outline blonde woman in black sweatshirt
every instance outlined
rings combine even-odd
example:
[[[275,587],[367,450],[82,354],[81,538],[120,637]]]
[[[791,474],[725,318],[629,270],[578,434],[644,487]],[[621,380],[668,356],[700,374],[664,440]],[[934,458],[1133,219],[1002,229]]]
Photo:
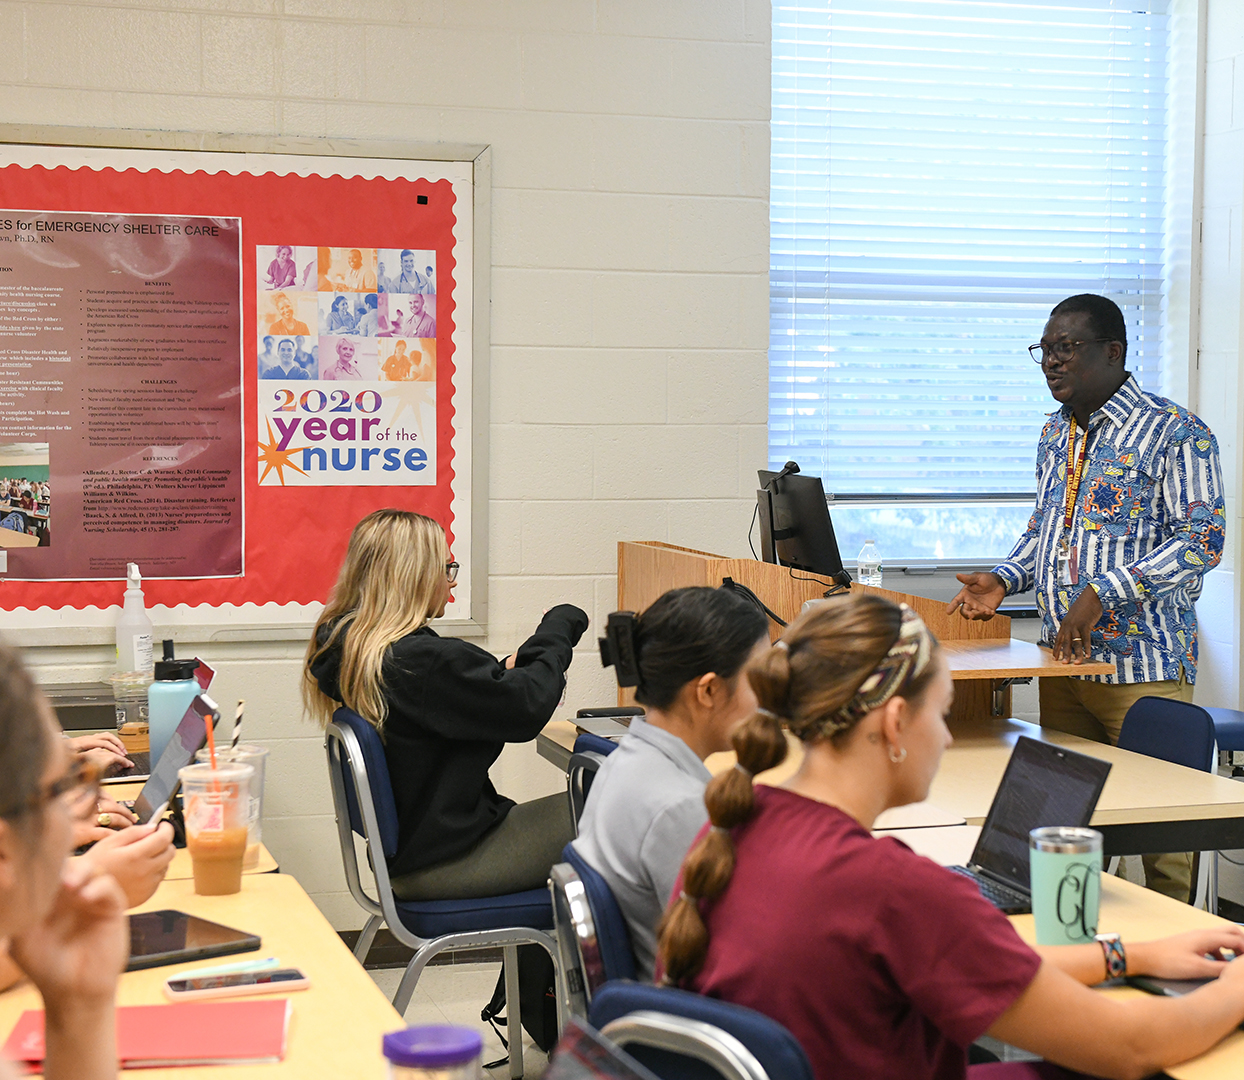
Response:
[[[574,832],[564,793],[517,805],[496,791],[487,773],[507,742],[532,741],[551,717],[562,696],[574,646],[588,626],[588,615],[570,604],[550,608],[531,637],[504,661],[465,640],[439,637],[428,623],[445,612],[457,572],[442,528],[433,518],[389,508],[371,513],[355,527],[339,577],[308,648],[302,695],[308,712],[324,726],[343,703],[375,726],[383,742],[397,808],[399,849],[389,868],[396,896],[409,900],[472,898],[541,888]]]

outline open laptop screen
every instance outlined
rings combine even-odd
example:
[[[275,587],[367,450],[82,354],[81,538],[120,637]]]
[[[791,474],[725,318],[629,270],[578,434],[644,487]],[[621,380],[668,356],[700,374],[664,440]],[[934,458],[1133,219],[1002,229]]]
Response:
[[[215,716],[213,703],[201,695],[196,697],[186,712],[134,803],[134,811],[140,823],[146,823],[157,808],[171,799],[179,784],[179,770],[194,762],[195,753],[207,743],[205,712]]]
[[[972,863],[1026,892],[1030,889],[1029,856],[1029,830],[1047,826],[1088,826],[1111,767],[1108,762],[1022,736],[1017,741],[972,856]]]

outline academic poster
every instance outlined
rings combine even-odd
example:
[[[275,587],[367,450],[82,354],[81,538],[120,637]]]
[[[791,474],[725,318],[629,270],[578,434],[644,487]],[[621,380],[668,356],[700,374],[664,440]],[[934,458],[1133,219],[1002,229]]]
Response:
[[[58,610],[72,608],[74,624],[110,625],[121,599],[126,561],[140,564],[148,606],[165,625],[237,622],[305,624],[328,596],[354,526],[369,511],[395,505],[442,521],[463,572],[450,618],[469,615],[472,549],[471,164],[267,154],[7,145],[1,150],[0,255],[0,480],[16,481],[12,502],[0,498],[0,603],[8,628],[62,625]]]
[[[137,561],[150,576],[212,577],[242,573],[240,222],[236,219],[0,210],[0,538],[10,578],[87,580],[124,578],[127,561]]]

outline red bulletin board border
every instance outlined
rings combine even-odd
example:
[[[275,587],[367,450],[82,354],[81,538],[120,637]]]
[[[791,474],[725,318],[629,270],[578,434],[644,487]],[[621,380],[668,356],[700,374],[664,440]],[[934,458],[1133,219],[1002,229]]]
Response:
[[[453,349],[457,287],[454,256],[455,196],[451,180],[262,173],[21,166],[0,167],[0,205],[4,208],[99,213],[236,217],[242,219],[242,284],[244,574],[240,577],[200,579],[151,579],[143,582],[148,606],[316,603],[326,600],[355,522],[372,510],[394,505],[433,516],[453,535],[452,492],[454,478],[455,359]],[[435,486],[345,487],[259,487],[257,418],[252,403],[257,395],[256,246],[275,245],[435,249],[437,261],[437,477]],[[0,610],[105,607],[121,602],[119,584],[111,581],[17,581],[0,578]],[[63,525],[61,534],[73,542],[85,542],[80,534],[75,540]]]

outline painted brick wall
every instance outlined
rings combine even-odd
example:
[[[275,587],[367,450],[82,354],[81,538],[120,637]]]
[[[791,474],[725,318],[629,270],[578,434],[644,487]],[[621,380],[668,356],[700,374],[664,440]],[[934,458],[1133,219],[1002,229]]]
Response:
[[[735,554],[743,552],[756,470],[765,461],[768,225],[769,5],[763,0],[97,0],[79,3],[0,3],[0,32],[8,50],[0,96],[6,122],[490,144],[494,174],[490,649],[504,654],[518,645],[546,607],[563,600],[584,606],[596,623],[614,606],[617,539],[658,539]],[[297,703],[298,650],[263,646],[202,647],[219,665],[218,700],[247,696],[251,736],[272,746],[265,836],[285,869],[296,874],[339,927],[359,925],[339,868],[318,734],[303,722]],[[499,789],[520,800],[559,790],[563,779],[527,745],[509,748],[495,769]],[[107,649],[42,649],[32,656],[45,680],[97,677],[108,669]],[[591,630],[573,668],[566,708],[612,701],[613,683],[593,655]]]
[[[1228,540],[1224,562],[1205,578],[1205,590],[1198,607],[1202,653],[1196,696],[1198,704],[1231,707],[1241,707],[1241,576],[1238,567],[1244,509],[1240,497],[1244,445],[1241,441],[1242,406],[1239,377],[1241,349],[1241,248],[1244,243],[1244,5],[1228,0],[1209,0],[1206,40],[1204,166],[1201,258],[1198,393],[1193,409],[1208,423],[1218,439],[1225,478]]]

